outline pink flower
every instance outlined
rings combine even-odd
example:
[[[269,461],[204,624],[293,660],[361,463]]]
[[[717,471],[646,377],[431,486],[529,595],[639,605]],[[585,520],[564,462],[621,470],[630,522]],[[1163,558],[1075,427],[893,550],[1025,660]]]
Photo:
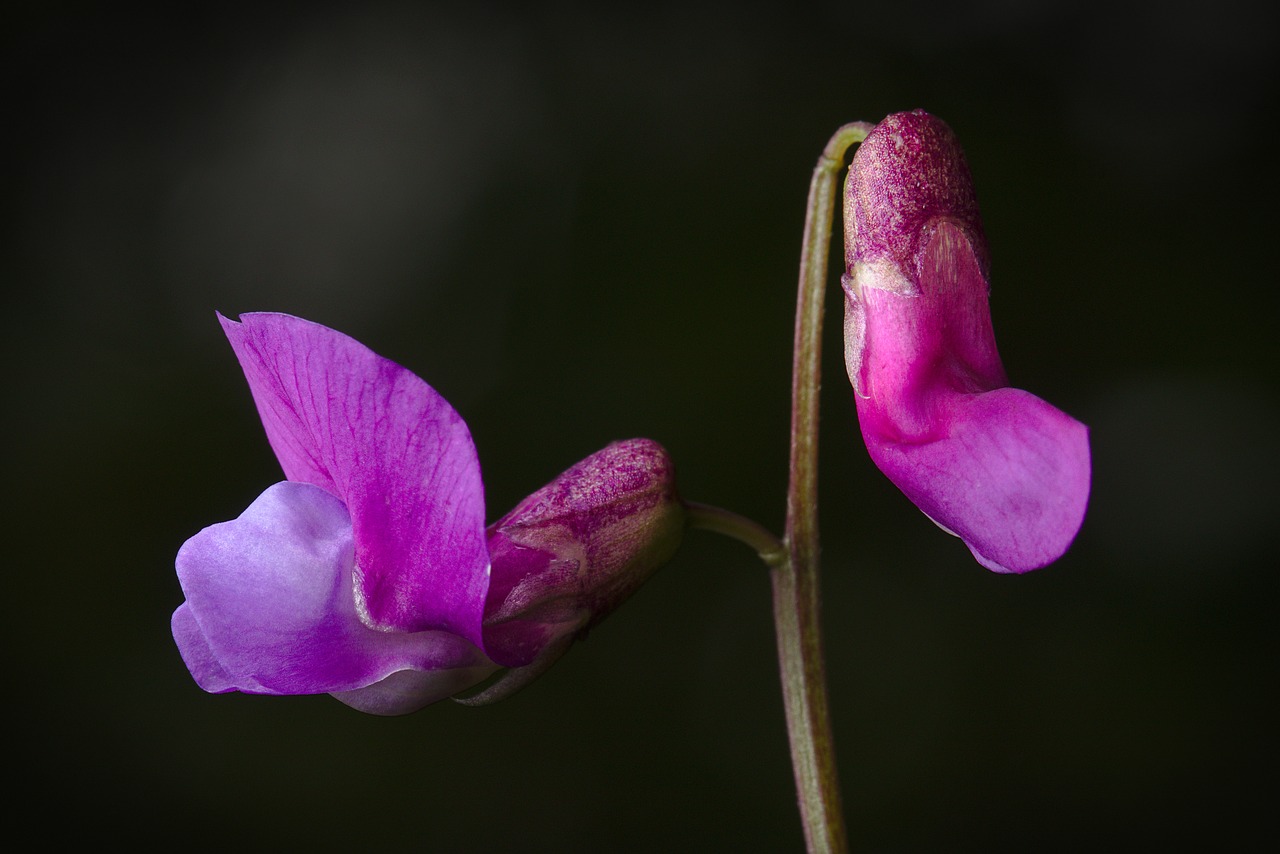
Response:
[[[846,234],[846,367],[855,391],[860,425],[870,456],[895,485],[939,526],[963,539],[981,565],[998,572],[1024,572],[1047,565],[1065,553],[1082,524],[1090,487],[1091,469],[1087,427],[1030,393],[1010,387],[996,348],[988,304],[989,259],[969,170],[953,133],[944,122],[920,110],[888,116],[862,142],[853,159],[846,187],[844,214]]]

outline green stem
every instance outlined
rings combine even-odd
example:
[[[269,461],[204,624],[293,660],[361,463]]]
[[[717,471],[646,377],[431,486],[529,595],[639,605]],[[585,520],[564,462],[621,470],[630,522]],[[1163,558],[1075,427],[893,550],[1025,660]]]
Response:
[[[755,550],[766,565],[773,569],[786,562],[788,554],[785,544],[772,533],[756,522],[733,512],[709,505],[685,501],[684,505],[688,527],[714,532],[737,539]]]
[[[834,200],[847,149],[866,137],[872,125],[856,122],[840,128],[831,138],[818,162],[811,180],[802,249],[795,329],[790,470],[785,541],[789,559],[772,570],[774,610],[784,702],[800,811],[809,852],[845,852],[847,844],[829,715],[820,627],[818,508],[817,486],[818,418],[823,312]]]

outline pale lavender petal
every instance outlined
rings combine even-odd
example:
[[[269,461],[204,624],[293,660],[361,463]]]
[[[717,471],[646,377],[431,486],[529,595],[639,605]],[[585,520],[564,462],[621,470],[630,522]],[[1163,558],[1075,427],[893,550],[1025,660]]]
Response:
[[[488,571],[484,532],[484,500],[478,460],[467,426],[447,402],[420,378],[348,337],[326,327],[284,314],[243,314],[239,323],[219,317],[246,375],[271,444],[288,479],[313,484],[341,498],[351,512],[355,531],[355,556],[360,593],[368,620],[379,628],[408,632],[436,629],[452,631],[479,645]]]
[[[211,693],[224,693],[238,690],[237,682],[217,659],[188,605],[185,601],[174,613],[171,620],[171,630],[185,664],[201,688]],[[259,693],[265,689],[249,677],[241,677],[240,682],[245,691]]]
[[[238,690],[249,693],[300,694],[349,691],[370,686],[402,670],[439,671],[493,667],[472,644],[446,631],[426,631],[412,634],[372,630],[358,616],[353,585],[353,539],[350,517],[340,500],[310,484],[283,482],[268,488],[238,519],[206,528],[183,545],[177,557],[177,573],[187,599],[173,616],[174,638],[198,685],[215,692]]]

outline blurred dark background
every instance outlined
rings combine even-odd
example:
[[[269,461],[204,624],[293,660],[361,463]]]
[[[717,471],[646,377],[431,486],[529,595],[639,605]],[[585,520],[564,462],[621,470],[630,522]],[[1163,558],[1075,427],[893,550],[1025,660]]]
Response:
[[[802,849],[776,673],[767,574],[744,546],[694,531],[675,561],[543,679],[510,701],[477,710],[446,703],[398,720],[363,716],[327,697],[206,696],[190,680],[169,637],[168,616],[183,598],[171,566],[180,543],[206,525],[233,517],[280,475],[214,311],[282,310],[336,327],[424,376],[464,414],[479,446],[493,519],[571,463],[618,437],[652,436],[675,455],[685,495],[783,526],[793,298],[807,180],[826,139],[839,124],[921,106],[949,121],[968,151],[993,252],[995,328],[1011,378],[1091,425],[1096,477],[1090,513],[1072,551],[1055,566],[1021,578],[990,575],[912,507],[866,460],[840,360],[838,287],[832,293],[823,411],[822,510],[828,664],[846,811],[857,849],[883,851],[1222,847],[1274,829],[1276,643],[1276,224],[1276,31],[1262,3],[830,3],[654,4],[622,12],[583,4],[437,6],[411,3],[162,9],[142,15],[103,5],[19,4],[3,37],[7,75],[5,409],[8,554],[12,809],[47,838],[388,850],[796,851]]]

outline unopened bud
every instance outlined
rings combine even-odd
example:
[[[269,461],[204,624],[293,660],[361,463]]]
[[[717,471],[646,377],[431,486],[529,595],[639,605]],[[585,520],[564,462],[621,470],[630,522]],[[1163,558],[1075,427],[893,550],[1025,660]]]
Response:
[[[566,646],[622,603],[676,552],[684,530],[684,511],[675,489],[673,463],[663,447],[645,438],[616,442],[578,463],[526,499],[487,530],[492,573],[484,620],[485,646],[494,660],[503,666],[518,667],[530,664],[552,646]]]

